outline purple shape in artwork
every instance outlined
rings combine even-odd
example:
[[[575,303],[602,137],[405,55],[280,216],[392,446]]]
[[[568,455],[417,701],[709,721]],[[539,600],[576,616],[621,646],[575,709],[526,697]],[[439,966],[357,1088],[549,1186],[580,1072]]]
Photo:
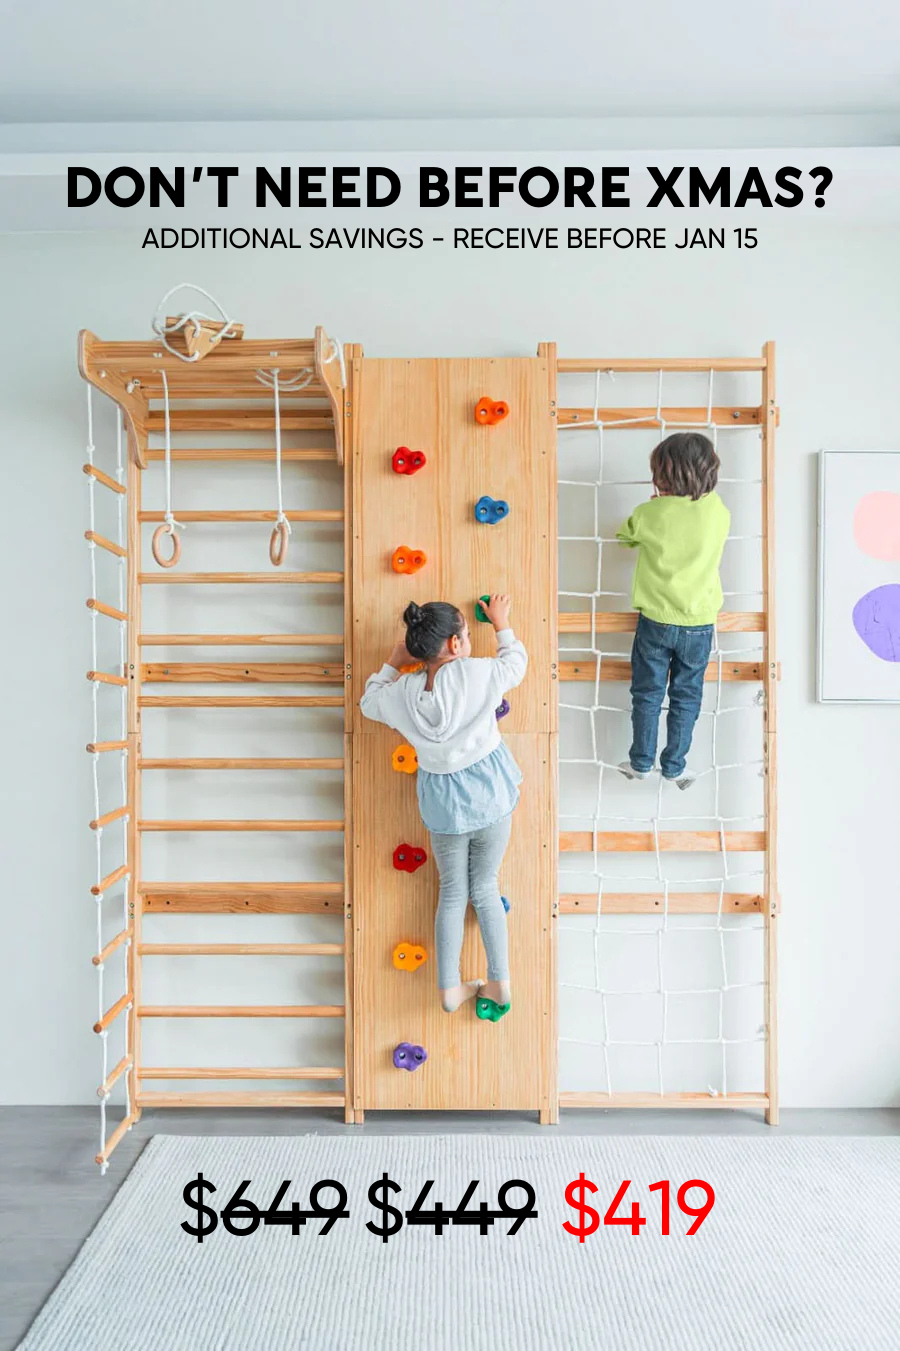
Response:
[[[853,608],[853,622],[857,633],[870,650],[880,659],[889,662],[900,662],[900,584],[886,584],[873,589],[862,596]]]

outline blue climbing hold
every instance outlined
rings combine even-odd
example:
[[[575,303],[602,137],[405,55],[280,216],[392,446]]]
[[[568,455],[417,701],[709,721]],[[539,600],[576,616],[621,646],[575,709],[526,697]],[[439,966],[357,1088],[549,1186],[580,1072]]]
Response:
[[[500,899],[503,906],[504,910],[507,914],[510,912],[510,903],[507,897],[501,895]]]
[[[481,497],[475,505],[474,510],[475,519],[480,523],[495,524],[508,516],[510,510],[508,502],[485,495]]]

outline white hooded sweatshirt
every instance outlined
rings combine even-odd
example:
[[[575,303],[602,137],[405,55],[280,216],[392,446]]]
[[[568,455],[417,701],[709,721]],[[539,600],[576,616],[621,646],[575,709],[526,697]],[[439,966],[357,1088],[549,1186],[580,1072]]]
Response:
[[[360,704],[364,716],[394,728],[416,750],[419,767],[429,773],[446,774],[465,769],[491,754],[502,742],[495,712],[506,692],[520,685],[527,668],[527,652],[510,627],[497,632],[498,651],[495,658],[459,658],[448,662],[437,670],[432,691],[426,692],[427,671],[402,675],[388,663],[368,679]]]

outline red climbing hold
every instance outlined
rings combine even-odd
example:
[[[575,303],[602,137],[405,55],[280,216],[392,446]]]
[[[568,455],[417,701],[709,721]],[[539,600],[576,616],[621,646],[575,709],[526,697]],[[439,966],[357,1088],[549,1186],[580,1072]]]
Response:
[[[421,451],[413,451],[404,446],[399,446],[392,456],[392,468],[395,473],[402,474],[409,476],[415,473],[427,463],[425,454]]]
[[[393,854],[393,865],[395,869],[412,874],[427,862],[428,857],[427,853],[423,848],[417,847],[405,843],[397,846]]]

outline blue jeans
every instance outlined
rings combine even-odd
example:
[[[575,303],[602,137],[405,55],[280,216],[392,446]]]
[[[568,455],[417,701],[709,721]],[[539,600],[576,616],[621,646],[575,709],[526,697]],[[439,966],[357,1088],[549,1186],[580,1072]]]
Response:
[[[711,651],[714,626],[690,627],[657,623],[640,614],[632,650],[632,704],[633,742],[630,752],[630,763],[635,770],[645,773],[654,768],[661,708],[668,685],[667,744],[660,758],[661,773],[665,779],[678,779],[684,772],[694,727],[700,712],[705,672]]]

